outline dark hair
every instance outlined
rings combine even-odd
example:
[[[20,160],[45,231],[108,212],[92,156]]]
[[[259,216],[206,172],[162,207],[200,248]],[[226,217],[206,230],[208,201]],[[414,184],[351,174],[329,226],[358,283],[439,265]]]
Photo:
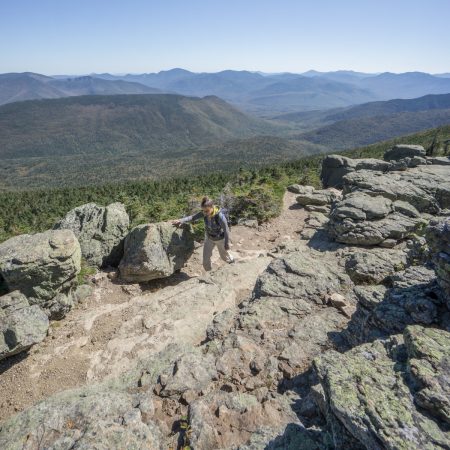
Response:
[[[204,207],[209,207],[213,206],[213,199],[212,201],[209,197],[205,196],[202,200],[201,205],[202,209]]]

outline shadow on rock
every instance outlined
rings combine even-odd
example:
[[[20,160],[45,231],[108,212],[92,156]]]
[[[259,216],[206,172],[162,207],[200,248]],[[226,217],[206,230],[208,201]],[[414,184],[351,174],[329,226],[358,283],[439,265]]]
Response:
[[[448,327],[449,313],[446,307],[444,294],[437,283],[435,275],[433,271],[422,266],[412,266],[407,269],[390,276],[387,281],[386,285],[360,285],[355,287],[354,291],[358,300],[357,308],[346,328],[340,332],[332,333],[331,339],[335,340],[342,337],[349,343],[349,348],[365,342],[371,342],[377,339],[384,339],[394,334],[401,334],[408,325],[438,326],[444,328]]]
[[[329,434],[320,430],[309,430],[297,424],[288,424],[285,429],[283,434],[270,441],[263,449],[268,450],[326,450],[334,448],[331,442]]]
[[[304,206],[299,204],[300,203],[295,203],[291,205],[287,208],[290,210],[303,210],[304,208]]]

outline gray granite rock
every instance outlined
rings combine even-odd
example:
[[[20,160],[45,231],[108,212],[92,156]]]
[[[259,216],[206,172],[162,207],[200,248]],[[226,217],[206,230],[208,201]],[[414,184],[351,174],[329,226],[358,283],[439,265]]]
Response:
[[[303,206],[309,205],[316,206],[321,206],[330,205],[334,202],[340,200],[342,196],[338,190],[334,189],[323,189],[321,190],[315,190],[311,192],[307,192],[299,195],[296,197],[297,203]]]
[[[287,191],[302,195],[307,194],[311,194],[316,189],[312,186],[295,184],[287,186]]]
[[[54,229],[68,229],[73,231],[80,244],[82,255],[90,265],[99,267],[106,266],[117,266],[123,255],[123,240],[128,231],[129,223],[129,218],[124,206],[122,203],[113,203],[105,207],[99,206],[94,203],[88,203],[72,210],[60,221],[55,225]]]
[[[369,251],[357,251],[350,254],[345,261],[345,266],[346,270],[353,282],[357,284],[378,284],[384,281],[390,275],[396,272],[404,269],[407,263],[407,256],[405,252],[374,248]]]
[[[0,360],[27,350],[33,345],[42,341],[46,337],[49,324],[48,316],[36,305],[30,306],[28,301],[24,295],[17,291],[0,297]]]
[[[181,269],[194,250],[194,241],[192,232],[190,226],[185,225],[176,229],[171,223],[163,222],[159,223],[146,224],[135,227],[126,237],[124,247],[124,256],[119,266],[120,277],[126,281],[139,282],[148,281],[169,276],[177,270]]]
[[[397,241],[402,240],[424,227],[425,223],[421,218],[407,216],[396,211],[393,202],[384,196],[373,196],[357,191],[346,195],[343,200],[335,205],[331,212],[328,227],[329,232],[336,241],[347,244],[371,246],[391,241],[394,246]]]
[[[344,184],[343,190],[344,194],[355,191],[364,192],[373,196],[383,196],[392,200],[402,200],[412,205],[420,212],[425,212],[433,214],[437,213],[441,208],[444,209],[449,207],[448,203],[450,186],[450,166],[420,166],[420,167],[400,172],[390,172],[386,173],[364,170],[353,172],[345,176],[343,180]]]
[[[384,161],[397,161],[406,158],[410,158],[419,157],[424,158],[426,155],[426,151],[423,146],[417,145],[397,144],[391,149],[385,152],[384,157]]]
[[[49,314],[51,318],[60,318],[72,307],[73,301],[71,292],[77,282],[76,278],[81,269],[81,252],[79,243],[73,232],[69,230],[52,230],[31,235],[20,235],[12,238],[0,244],[0,272],[10,291],[18,290],[24,294],[31,304],[37,304]]]
[[[321,180],[325,188],[332,187],[342,189],[343,185],[343,177],[346,175],[355,171],[364,170],[386,171],[393,167],[391,163],[385,161],[374,159],[354,159],[338,155],[327,155],[322,162],[321,176]]]
[[[438,281],[442,288],[447,299],[447,304],[450,310],[450,217],[439,219],[435,219],[431,221],[426,233],[427,239],[434,264]]]
[[[360,286],[356,287],[354,291],[358,299],[358,306],[345,332],[346,339],[354,345],[380,338],[384,338],[393,334],[402,333],[407,326],[417,324],[429,326],[440,326],[444,318],[442,313],[445,306],[444,300],[439,295],[439,289],[433,271],[422,266],[411,266],[404,270],[393,273],[385,281],[386,285]]]
[[[341,428],[346,430],[366,449],[425,449],[446,448],[450,446],[450,431],[441,423],[449,421],[449,397],[447,377],[450,340],[450,333],[442,330],[428,329],[418,326],[410,326],[405,331],[405,346],[401,336],[394,336],[388,339],[358,346],[345,353],[330,351],[315,360],[314,365],[325,394],[326,408],[326,419],[332,431],[335,448],[342,450],[350,447],[335,444],[340,440]]]

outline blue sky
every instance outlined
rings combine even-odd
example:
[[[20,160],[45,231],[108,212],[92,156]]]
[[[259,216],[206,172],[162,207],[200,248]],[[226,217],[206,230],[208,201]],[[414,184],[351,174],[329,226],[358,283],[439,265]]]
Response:
[[[0,72],[31,71],[48,74],[79,74],[95,72],[128,73],[152,72],[177,67],[198,71],[217,71],[225,69],[258,70],[267,72],[350,69],[369,72],[399,72],[419,70],[433,73],[450,72],[450,0],[296,0],[223,0],[160,0],[0,0]]]

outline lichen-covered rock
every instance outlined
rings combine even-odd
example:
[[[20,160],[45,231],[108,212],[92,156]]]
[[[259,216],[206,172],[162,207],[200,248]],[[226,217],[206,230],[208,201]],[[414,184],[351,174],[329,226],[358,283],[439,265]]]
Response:
[[[119,268],[121,278],[127,281],[138,282],[142,282],[170,276],[177,270],[181,269],[194,250],[194,243],[193,234],[189,226],[183,226],[179,228],[175,228],[172,224],[165,222],[140,225],[134,228],[126,237],[124,247],[124,257],[120,263]]]
[[[62,392],[9,419],[0,425],[0,448],[10,450],[39,449],[128,449],[153,450],[167,448],[163,445],[161,432],[154,422],[145,418],[139,407],[139,399],[126,391],[112,388],[107,389],[98,385],[91,388],[84,388]]]
[[[297,203],[303,206],[309,205],[318,206],[330,205],[334,202],[340,200],[342,196],[339,190],[333,189],[324,189],[320,190],[314,190],[311,192],[306,192],[301,194],[296,197]]]
[[[280,376],[288,380],[308,365],[314,356],[330,345],[330,335],[344,327],[349,320],[340,307],[333,307],[330,297],[337,294],[343,295],[348,305],[355,305],[352,289],[353,284],[343,269],[336,262],[323,256],[320,252],[305,248],[303,251],[294,251],[274,260],[258,278],[255,287],[252,300],[242,308],[236,319],[235,329],[221,343],[221,354],[217,364],[218,370],[225,373],[236,373],[239,378],[244,379],[243,384],[252,390],[258,388],[258,383],[265,384],[264,380],[280,380]],[[245,377],[250,377],[249,385],[245,381]]]
[[[385,280],[386,284],[391,284],[390,289],[380,285],[368,286],[359,286],[353,290],[359,301],[357,309],[351,320],[345,333],[347,340],[353,344],[357,344],[380,338],[385,338],[392,334],[402,333],[407,326],[417,324],[438,326],[443,319],[444,300],[439,297],[439,291],[433,271],[422,266],[411,266],[404,270],[393,273]]]
[[[350,253],[345,260],[345,267],[348,274],[354,283],[359,284],[377,284],[382,282],[390,275],[397,271],[404,269],[407,263],[407,256],[405,252],[385,249],[378,249],[376,248],[369,251],[358,251]]]
[[[232,309],[228,309],[223,311],[215,316],[212,322],[208,327],[206,331],[206,335],[209,340],[225,337],[230,330],[234,322],[234,317],[237,312]]]
[[[178,398],[187,391],[192,391],[199,394],[204,389],[205,389],[217,373],[212,355],[202,355],[201,351],[196,349],[178,358],[172,365],[166,368],[163,372],[159,374],[159,381],[161,388],[158,394],[163,397],[173,397]]]
[[[152,392],[152,387],[156,385],[158,375],[185,354],[195,351],[190,345],[178,345],[170,344],[161,351],[156,352],[149,357],[134,362],[127,373],[119,377],[58,393],[9,418],[0,424],[0,448],[9,450],[60,449],[119,449],[164,450],[172,446],[168,437],[170,431],[155,416],[156,409],[161,410],[161,403]],[[145,374],[147,381],[145,386],[139,381]]]
[[[302,425],[295,423],[290,423],[276,436],[274,436],[274,430],[265,427],[254,432],[250,438],[250,440],[247,444],[239,446],[239,450],[258,450],[262,449],[267,450],[322,450],[330,448],[331,444],[330,440],[327,435],[319,432],[315,429],[308,430]],[[352,450],[364,450],[361,448],[352,447]]]
[[[355,171],[364,170],[386,171],[393,167],[391,163],[385,161],[374,159],[355,159],[349,158],[339,155],[327,155],[322,162],[321,177],[324,188],[332,187],[340,189],[343,187],[343,177],[348,174]]]
[[[356,347],[345,353],[330,351],[315,360],[314,365],[325,394],[327,422],[332,425],[336,423],[345,429],[360,443],[369,449],[411,450],[445,448],[450,447],[450,433],[441,421],[448,421],[448,382],[445,381],[448,369],[448,355],[450,351],[450,335],[447,331],[426,329],[415,325],[405,331],[405,345],[403,345],[401,336],[395,336],[383,341],[376,341]],[[330,426],[333,433],[341,428]],[[335,443],[339,441],[339,435],[334,435]],[[346,447],[334,446],[339,450]],[[426,405],[425,411],[422,405]]]
[[[47,315],[36,305],[30,306],[28,301],[24,295],[17,291],[0,297],[0,360],[27,350],[33,345],[42,341],[46,336],[49,325],[49,321]]]
[[[392,240],[395,246],[396,241],[404,239],[424,226],[425,222],[419,217],[407,216],[396,211],[394,203],[388,198],[381,196],[373,196],[357,191],[346,195],[331,211],[328,229],[332,237],[338,242],[357,245],[379,245]]]
[[[352,286],[350,278],[331,262],[324,260],[318,265],[312,251],[308,253],[300,252],[294,252],[276,259],[270,263],[266,271],[259,276],[255,285],[254,294],[257,298],[265,296],[295,298],[318,304],[325,304],[327,296],[335,292],[344,292]]]
[[[434,264],[438,281],[447,297],[447,304],[450,309],[450,218],[447,217],[442,219],[435,219],[431,221],[426,233],[428,243]]]
[[[420,266],[416,267],[412,266],[404,271],[398,272],[391,276],[393,286],[388,292],[384,300],[373,310],[371,315],[368,320],[366,333],[374,335],[377,329],[386,335],[393,333],[402,332],[407,325],[414,324],[430,325],[436,323],[440,320],[439,309],[441,302],[436,296],[436,287],[434,275],[432,272]]]
[[[73,232],[69,230],[51,230],[47,232],[30,235],[20,235],[12,238],[0,244],[0,272],[10,291],[18,290],[26,296],[31,304],[37,304],[47,312],[53,318],[60,318],[72,307],[71,290],[76,284],[76,276],[80,272],[81,262],[81,252],[79,243]]]
[[[355,191],[364,192],[372,196],[383,196],[393,201],[400,200],[404,201],[412,205],[420,212],[427,212],[433,214],[437,213],[441,209],[449,208],[447,194],[450,188],[450,166],[419,166],[421,167],[400,172],[390,172],[386,173],[367,170],[361,170],[350,173],[344,177],[343,182],[344,183],[343,190],[344,194]]]
[[[450,366],[450,333],[441,330],[416,326],[406,328],[404,335],[405,343],[409,357],[408,366],[408,371],[411,378],[415,401],[418,405],[426,410],[435,418],[450,424],[450,384],[448,378]]]
[[[392,164],[391,170],[402,171],[409,169],[407,168],[412,168],[427,164],[427,159],[423,157],[415,156],[413,157],[407,157],[393,161],[390,161]]]
[[[391,149],[385,152],[384,157],[384,161],[393,161],[391,160],[397,161],[406,158],[411,158],[418,157],[425,158],[426,154],[426,151],[423,146],[417,145],[397,144]]]
[[[272,439],[281,434],[288,424],[294,424],[299,425],[299,421],[286,399],[278,396],[261,404],[254,395],[245,393],[228,393],[219,391],[200,398],[190,405],[189,412],[190,423],[192,429],[191,444],[194,449],[210,449],[241,448],[240,443],[248,441],[256,434],[262,433],[264,437],[264,444],[257,448],[267,448],[265,444]]]
[[[313,211],[308,214],[305,220],[304,226],[301,232],[301,239],[308,240],[312,238],[318,230],[321,230],[327,223],[329,219],[326,215],[320,212]]]
[[[290,192],[303,195],[306,194],[312,194],[312,191],[313,193],[315,189],[313,186],[305,185],[294,184],[288,186],[287,189]]]
[[[450,165],[450,156],[444,156],[440,157],[429,157],[427,158],[427,162],[430,163],[434,165]]]
[[[124,206],[122,203],[113,203],[105,207],[99,206],[94,203],[88,203],[72,210],[60,221],[55,225],[54,229],[67,229],[72,230],[80,243],[82,255],[90,265],[99,267],[104,266],[117,266],[123,255],[123,240],[128,231],[129,223],[129,218]]]

